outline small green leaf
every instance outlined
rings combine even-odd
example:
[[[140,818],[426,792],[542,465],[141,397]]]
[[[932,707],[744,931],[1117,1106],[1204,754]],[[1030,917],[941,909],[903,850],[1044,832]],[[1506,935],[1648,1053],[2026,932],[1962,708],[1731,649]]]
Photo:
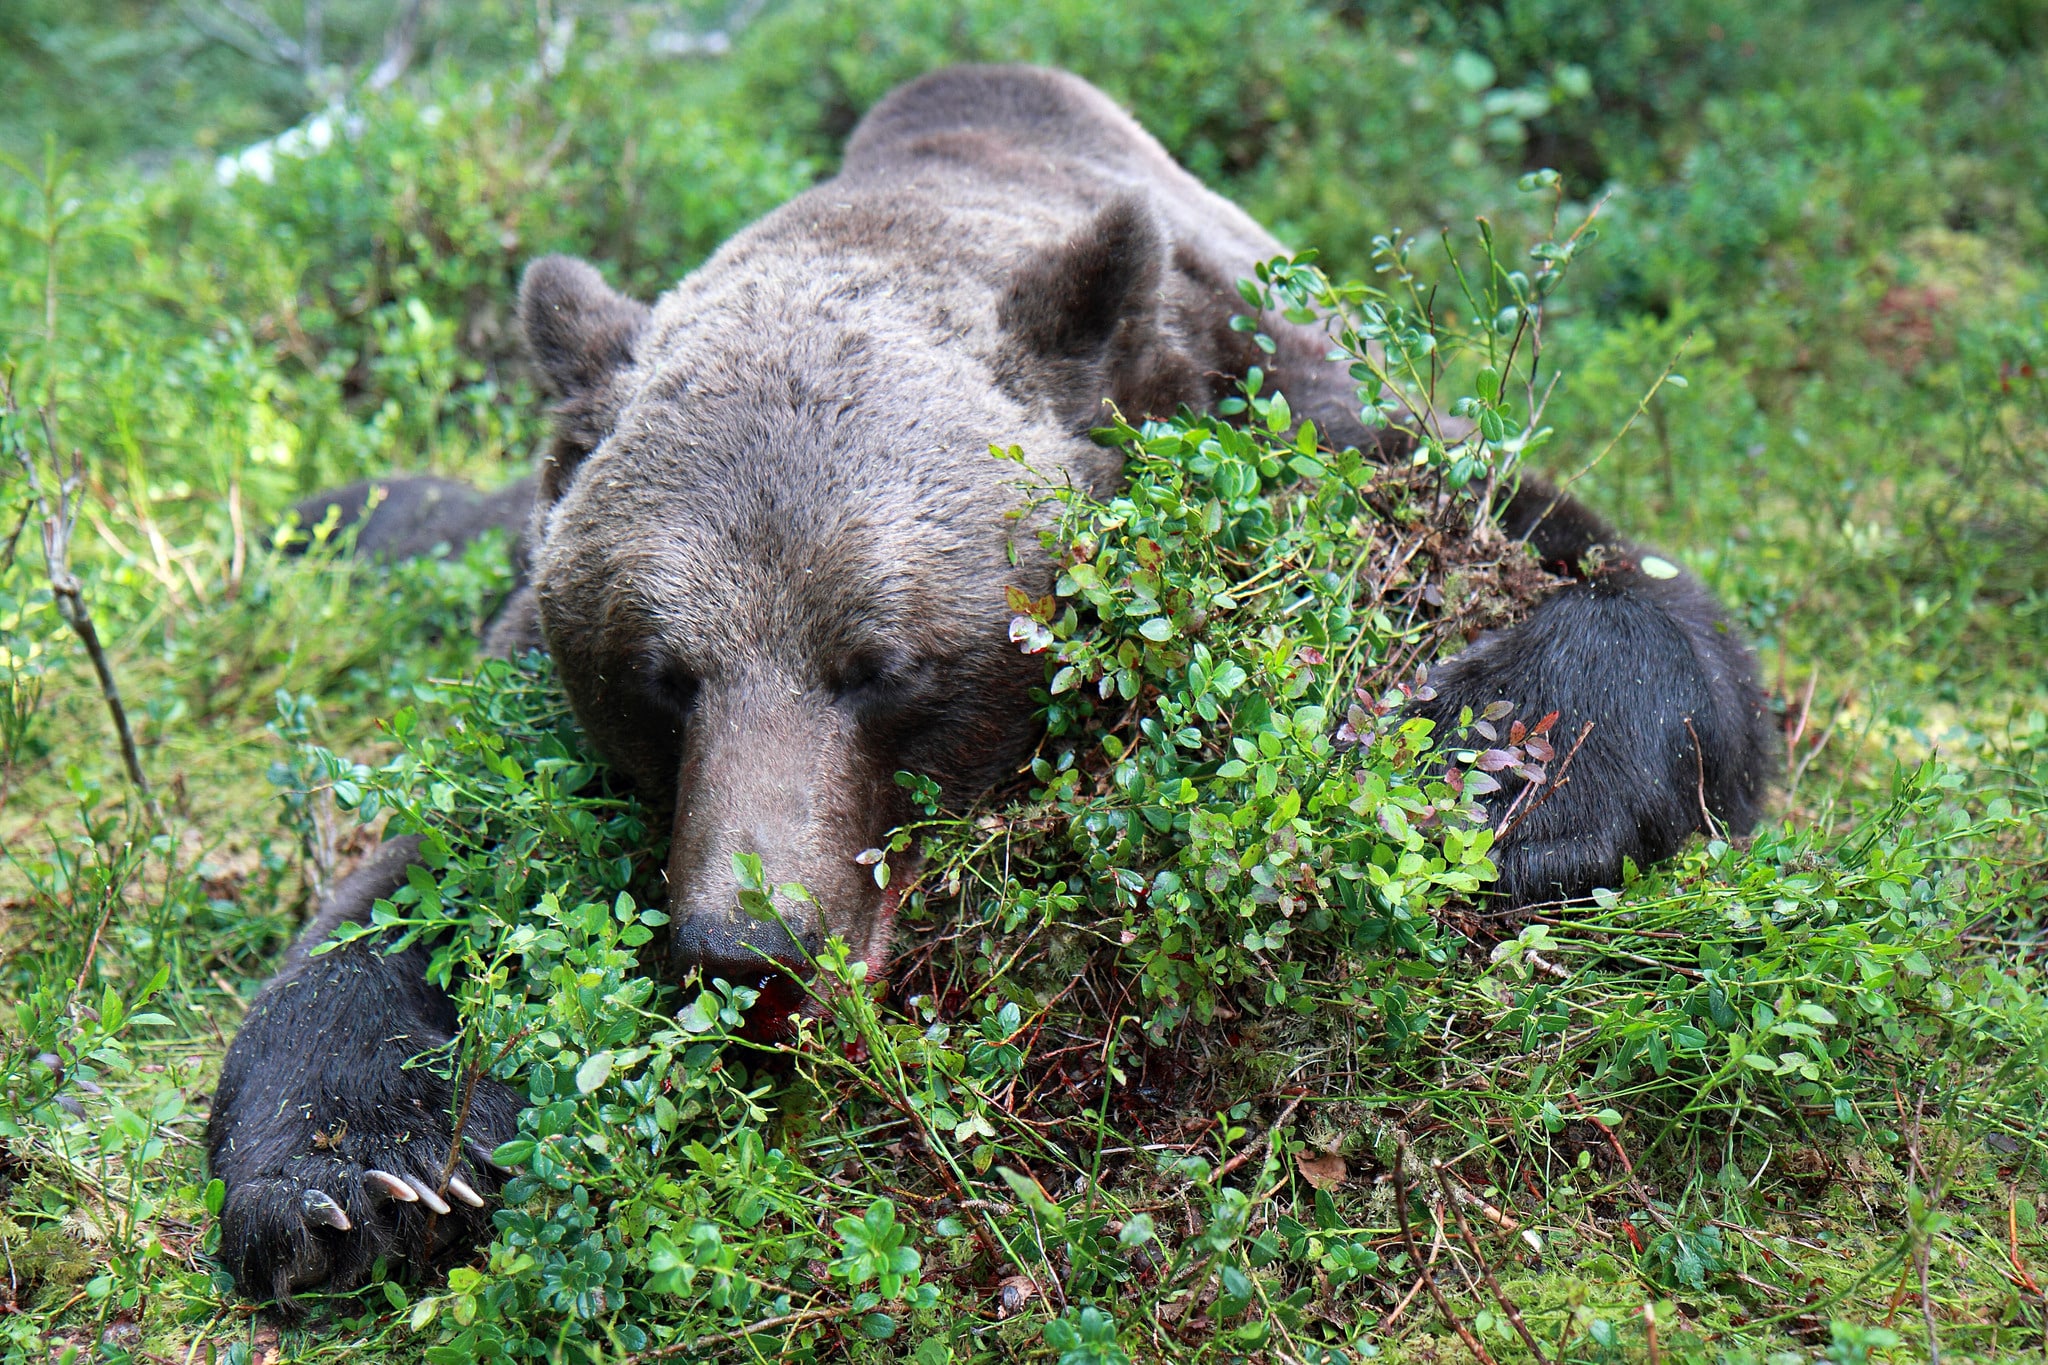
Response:
[[[586,1095],[593,1093],[607,1082],[611,1075],[614,1063],[614,1054],[607,1050],[593,1054],[582,1063],[576,1074],[576,1082],[579,1092]]]
[[[524,1165],[532,1156],[537,1144],[532,1139],[516,1138],[499,1145],[491,1154],[491,1161],[497,1165],[507,1167],[518,1167]]]
[[[705,993],[696,998],[677,1015],[678,1022],[685,1031],[692,1034],[709,1032],[716,1025],[717,1001]]]

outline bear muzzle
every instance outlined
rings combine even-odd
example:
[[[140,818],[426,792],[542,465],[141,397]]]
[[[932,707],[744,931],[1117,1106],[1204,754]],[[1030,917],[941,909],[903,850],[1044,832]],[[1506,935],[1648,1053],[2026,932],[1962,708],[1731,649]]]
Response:
[[[885,964],[893,902],[862,853],[881,844],[900,815],[900,795],[885,763],[869,761],[855,727],[788,689],[755,687],[701,696],[685,741],[667,872],[672,960],[677,969],[763,990],[758,1012],[781,1018],[802,1001],[802,989],[829,937],[841,937],[873,978]]]

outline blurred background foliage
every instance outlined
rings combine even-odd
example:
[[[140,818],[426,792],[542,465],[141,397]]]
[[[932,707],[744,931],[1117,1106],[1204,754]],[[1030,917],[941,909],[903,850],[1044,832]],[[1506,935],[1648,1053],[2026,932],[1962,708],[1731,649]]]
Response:
[[[1800,587],[1861,561],[1843,626],[1879,630],[1871,610],[1930,573],[1964,590],[1943,634],[2004,606],[1992,656],[1944,655],[1967,673],[2041,642],[2039,509],[2023,488],[2040,461],[1976,419],[2030,370],[2041,342],[2039,261],[2048,238],[2048,103],[2040,96],[2046,7],[2038,3],[1570,3],[1097,5],[808,0],[738,7],[360,1],[254,9],[252,0],[72,7],[30,0],[7,7],[0,148],[30,168],[52,148],[79,153],[60,265],[63,341],[45,357],[39,207],[20,176],[5,185],[4,327],[11,356],[35,384],[91,383],[62,397],[74,434],[122,470],[140,512],[199,527],[236,482],[253,510],[361,472],[428,465],[481,472],[527,459],[536,429],[534,397],[509,328],[509,302],[521,263],[551,249],[592,256],[623,286],[649,297],[735,229],[822,173],[860,112],[899,81],[947,60],[1032,60],[1069,66],[1121,98],[1187,165],[1341,274],[1367,270],[1372,237],[1393,227],[1426,236],[1486,215],[1509,244],[1533,238],[1515,175],[1554,166],[1580,208],[1602,199],[1602,241],[1553,312],[1552,344],[1571,399],[1561,452],[1603,436],[1675,350],[1708,382],[1660,398],[1649,422],[1591,477],[1610,512],[1715,558],[1729,542],[1780,528]],[[1768,635],[1784,592],[1762,581],[1739,596]],[[320,64],[301,70],[274,49],[305,55],[308,17],[318,19]]]

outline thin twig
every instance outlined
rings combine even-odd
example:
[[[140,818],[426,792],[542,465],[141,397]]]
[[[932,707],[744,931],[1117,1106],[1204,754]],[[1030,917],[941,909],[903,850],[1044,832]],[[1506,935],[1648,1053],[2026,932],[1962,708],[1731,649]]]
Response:
[[[1462,1238],[1474,1256],[1481,1280],[1540,1365],[1549,1365],[1549,1358],[1531,1333],[1514,1303],[1503,1291],[1465,1217],[1448,1175],[1441,1162],[1432,1162],[1432,1169],[1450,1207]]]
[[[1929,1277],[1932,1240],[1924,1225],[1914,1228],[1920,1306],[1928,1337],[1928,1365],[1940,1365],[1939,1343],[1931,1300]],[[1911,1124],[1908,1130],[1907,1143],[1910,1166],[1926,1192],[1926,1207],[1931,1220],[1942,1195],[1940,1184],[1928,1170],[1921,1157],[1919,1149],[1926,1084],[1924,1080],[1916,1092]]]
[[[1835,714],[1804,755],[1799,758],[1787,783],[1787,800],[1796,791],[1810,765],[1824,750],[1838,727],[1841,708],[1847,705],[1854,693],[1845,693],[1837,704]]]
[[[238,477],[230,480],[227,508],[231,531],[231,549],[226,596],[231,603],[238,597],[246,567],[246,536],[241,501],[241,486]]]
[[[119,896],[108,896],[101,915],[92,933],[85,956],[73,988],[74,996],[83,990],[104,930],[115,907],[119,902]]]
[[[238,28],[224,22],[191,0],[180,0],[179,7],[193,27],[206,37],[232,47],[258,62],[287,67],[304,73],[304,52],[300,44],[293,40],[259,9],[225,0],[222,7],[248,27]]]
[[[439,1191],[445,1193],[449,1182],[461,1157],[464,1134],[476,1090],[484,1071],[495,1069],[510,1053],[517,1044],[534,1031],[537,1025],[529,1024],[507,1039],[487,1065],[479,1061],[473,1061],[465,1078],[462,1099],[452,1133],[449,1153],[440,1176]]]
[[[1495,833],[1496,843],[1503,842],[1530,816],[1569,782],[1569,773],[1572,763],[1594,726],[1594,722],[1586,721],[1559,770],[1557,779],[1549,785],[1541,795],[1509,823]]]
[[[1797,714],[1789,728],[1786,744],[1788,758],[1796,752],[1799,741],[1803,738],[1810,716],[1812,700],[1817,687],[1820,671],[1817,665],[1811,672],[1801,695]]]
[[[624,1357],[620,1365],[637,1365],[641,1362],[672,1358],[682,1355],[705,1352],[717,1346],[733,1343],[752,1335],[777,1329],[806,1326],[847,1316],[857,1310],[851,1305],[839,1305],[827,1308],[812,1308],[765,1319],[731,1331],[706,1335],[687,1342],[674,1343],[668,1346]]]
[[[26,475],[32,501],[42,519],[42,539],[48,583],[61,616],[84,645],[98,677],[101,691],[116,731],[129,781],[138,793],[153,824],[161,828],[165,819],[141,766],[136,744],[112,669],[83,594],[83,585],[69,565],[69,547],[77,516],[76,496],[83,484],[83,459],[81,451],[73,449],[70,475],[64,476],[53,420],[47,407],[37,409],[47,455],[57,479],[54,505],[44,487],[34,454],[15,430],[21,417],[9,378],[0,378],[0,393],[16,455]]]
[[[1417,1294],[1421,1293],[1424,1286],[1423,1280],[1419,1274],[1417,1279],[1393,1310],[1382,1320],[1381,1329],[1391,1328]],[[1425,1268],[1433,1268],[1440,1253],[1446,1244],[1443,1225],[1439,1222]]]
[[[1695,337],[1696,333],[1689,333],[1672,355],[1669,361],[1619,430],[1586,464],[1558,484],[1555,495],[1535,520],[1525,537],[1533,535],[1535,526],[1540,525],[1565,497],[1571,487],[1595,469],[1643,416],[1658,393],[1669,379],[1685,349]]]
[[[413,62],[416,53],[418,31],[425,0],[402,0],[399,8],[385,34],[381,59],[364,82],[364,89],[371,93],[379,93],[396,84]]]
[[[2042,1293],[2041,1288],[2022,1261],[2019,1252],[2017,1233],[2017,1189],[2016,1185],[2009,1190],[2008,1223],[2008,1258],[2013,1270],[2015,1284],[2038,1295]]]
[[[1928,1338],[1928,1365],[1940,1365],[1940,1352],[1929,1287],[1929,1263],[1931,1246],[1923,1240],[1918,1257],[1919,1296]]]
[[[1400,1218],[1402,1238],[1412,1262],[1421,1264],[1423,1283],[1443,1317],[1482,1365],[1496,1365],[1494,1359],[1451,1308],[1437,1283],[1430,1265],[1423,1262],[1413,1239],[1408,1210],[1408,1193],[1404,1170],[1413,1157],[1404,1141],[1397,1144],[1397,1156],[1393,1172],[1396,1208]]]
[[[4,572],[13,565],[19,540],[29,521],[34,509],[32,504],[24,504],[21,514],[14,529],[9,535],[4,552],[0,552],[0,572]]]
[[[1712,814],[1707,803],[1704,785],[1704,750],[1690,717],[1684,717],[1683,722],[1694,743],[1696,760],[1696,789],[1698,805],[1709,837],[1715,839],[1724,838],[1719,823]]]
[[[1567,1097],[1572,1101],[1580,1116],[1592,1124],[1603,1134],[1622,1165],[1627,1182],[1653,1220],[1667,1232],[1675,1231],[1674,1224],[1654,1203],[1638,1178],[1631,1160],[1613,1130],[1595,1114],[1589,1111],[1575,1092],[1567,1092]]]

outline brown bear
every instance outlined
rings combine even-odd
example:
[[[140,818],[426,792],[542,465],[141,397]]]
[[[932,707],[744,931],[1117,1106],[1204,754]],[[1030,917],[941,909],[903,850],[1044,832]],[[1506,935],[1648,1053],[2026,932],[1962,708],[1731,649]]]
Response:
[[[987,455],[991,444],[1020,446],[1038,477],[1109,495],[1122,477],[1119,456],[1089,438],[1110,404],[1131,417],[1213,405],[1256,362],[1330,441],[1392,455],[1360,421],[1358,390],[1318,329],[1268,321],[1278,354],[1263,358],[1229,322],[1243,307],[1234,283],[1282,246],[1243,212],[1203,187],[1108,98],[1073,75],[1024,67],[961,67],[930,74],[885,98],[854,130],[840,172],[748,228],[650,308],[612,292],[589,265],[559,257],[531,265],[519,307],[531,353],[563,400],[528,527],[530,580],[494,630],[494,649],[544,646],[596,748],[674,823],[666,880],[677,957],[712,974],[758,982],[769,963],[797,963],[835,933],[879,971],[888,950],[889,906],[859,856],[909,815],[894,773],[927,773],[965,802],[1010,773],[1035,741],[1042,662],[1009,641],[1006,587],[1043,591],[1053,572],[1021,507],[1018,470]],[[222,1254],[247,1294],[357,1281],[376,1255],[427,1256],[423,1210],[455,1211],[435,1224],[443,1241],[477,1236],[495,1174],[477,1158],[442,1183],[449,1128],[446,1082],[403,1061],[449,1035],[453,1010],[419,979],[421,950],[384,958],[364,942],[312,959],[298,952],[254,1006],[225,1066],[208,1137],[214,1169],[228,1185]],[[1592,730],[1573,776],[1498,849],[1502,893],[1516,903],[1576,896],[1672,849],[1710,814],[1727,830],[1750,827],[1764,787],[1770,739],[1750,657],[1697,582],[1636,572],[1617,566],[1551,595],[1526,622],[1437,669],[1435,716],[1505,696]],[[1502,520],[1565,573],[1615,536],[1590,513],[1527,479]],[[781,926],[740,912],[733,868],[735,853],[758,854],[768,880],[810,889]],[[402,846],[338,888],[308,937],[316,940],[400,884]],[[497,1088],[479,1098],[468,1129],[483,1150],[509,1134],[518,1099]]]

